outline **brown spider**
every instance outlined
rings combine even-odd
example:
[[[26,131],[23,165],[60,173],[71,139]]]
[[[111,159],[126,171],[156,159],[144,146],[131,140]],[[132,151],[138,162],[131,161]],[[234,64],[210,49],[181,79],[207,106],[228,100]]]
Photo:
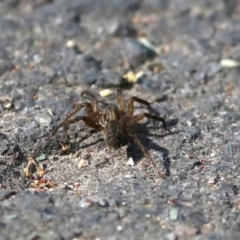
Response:
[[[121,90],[117,90],[117,96],[118,108],[111,105],[108,105],[106,109],[100,110],[98,104],[96,97],[92,93],[85,91],[81,94],[86,94],[90,96],[92,100],[91,103],[87,102],[84,102],[80,104],[75,104],[75,109],[68,114],[61,124],[60,124],[53,130],[52,135],[54,135],[60,127],[65,127],[81,120],[85,122],[88,126],[100,131],[103,131],[106,144],[111,149],[118,149],[123,143],[125,139],[131,138],[138,144],[145,156],[152,162],[154,166],[157,170],[160,177],[165,178],[166,176],[160,172],[155,163],[155,162],[146,148],[139,139],[136,134],[132,129],[132,127],[145,117],[154,120],[161,121],[163,125],[164,129],[170,132],[167,128],[166,123],[164,118],[153,115],[149,113],[144,112],[134,115],[134,101],[147,106],[150,112],[151,109],[150,103],[140,98],[136,97],[131,97],[126,108],[123,98]],[[87,109],[86,110],[86,116],[78,116],[71,118],[83,108]]]

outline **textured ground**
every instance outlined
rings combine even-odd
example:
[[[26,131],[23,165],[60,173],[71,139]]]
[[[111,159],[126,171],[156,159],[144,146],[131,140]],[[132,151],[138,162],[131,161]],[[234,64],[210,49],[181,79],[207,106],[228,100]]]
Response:
[[[240,5],[238,1],[194,0],[117,0],[64,0],[2,0],[0,4],[0,191],[0,239],[108,239],[151,239],[238,240],[240,235],[240,102]],[[53,138],[48,138],[50,132],[73,107],[73,103],[87,101],[80,95],[83,90],[91,90],[98,98],[103,108],[107,103],[116,104],[116,90],[119,86],[123,91],[125,100],[134,95],[148,100],[155,111],[165,118],[172,133],[165,132],[160,123],[144,123],[137,128],[139,138],[149,150],[157,165],[168,177],[164,180],[159,178],[156,170],[136,145],[131,144],[127,150],[123,148],[115,152],[108,153],[101,133],[93,131],[82,123],[74,124],[66,131],[60,129]],[[41,178],[35,173],[27,179],[25,170],[30,156],[44,166],[46,172]],[[137,83],[130,83],[124,76],[131,71],[139,76]],[[113,95],[101,98],[99,91],[107,88],[113,90]],[[131,156],[135,166],[125,164]],[[136,112],[146,111],[136,103]],[[82,158],[89,165],[80,168]]]

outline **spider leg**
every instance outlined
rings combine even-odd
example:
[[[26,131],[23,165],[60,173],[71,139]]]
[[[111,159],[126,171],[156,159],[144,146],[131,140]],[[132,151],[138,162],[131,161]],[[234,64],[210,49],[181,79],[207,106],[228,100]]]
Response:
[[[82,96],[86,95],[90,96],[92,101],[91,100],[93,111],[96,112],[99,110],[98,104],[98,101],[94,94],[93,94],[90,92],[86,90],[82,92],[81,95]]]
[[[69,119],[73,116],[83,108],[86,107],[87,113],[88,116],[92,114],[93,113],[93,109],[91,104],[87,102],[86,102],[79,104],[75,104],[75,108],[69,113],[67,115],[65,119],[63,120],[65,121]]]
[[[87,121],[88,117],[82,116],[78,116],[73,119],[66,119],[60,124],[56,127],[52,133],[52,136],[56,133],[58,129],[64,126],[66,127],[67,126],[74,123],[79,121],[82,120],[85,122]]]
[[[140,98],[136,97],[131,97],[131,98],[128,103],[128,117],[132,117],[133,116],[134,106],[134,102],[137,102],[144,105],[148,107],[149,112],[151,113],[151,108],[150,103]]]
[[[120,118],[119,113],[117,108],[111,105],[110,105],[106,108],[105,113],[105,117],[108,121],[112,120],[116,120]]]
[[[162,178],[165,179],[166,177],[166,175],[161,172],[157,166],[155,162],[151,156],[148,150],[147,149],[142,143],[136,134],[132,130],[131,132],[128,128],[128,133],[130,137],[132,137],[136,144],[138,144],[138,145],[145,156],[147,158],[151,161],[153,165],[156,169],[158,171],[158,175]]]
[[[129,122],[130,125],[134,124],[141,120],[145,117],[149,118],[154,120],[161,121],[165,130],[169,132],[171,132],[167,127],[167,126],[166,122],[164,118],[160,117],[147,113],[140,113],[132,117],[130,121]]]
[[[118,109],[123,112],[125,111],[125,106],[122,94],[122,92],[119,88],[117,91],[117,95]]]
[[[62,123],[56,127],[55,128],[52,133],[51,135],[54,136],[57,131],[60,127],[65,126],[69,126],[67,125],[77,122],[75,121],[73,122],[72,123],[70,118],[73,116],[83,108],[86,107],[87,111],[87,115],[90,116],[94,115],[93,114],[93,110],[91,104],[87,102],[85,102],[80,104],[74,105],[77,107],[68,114],[67,115]],[[84,122],[84,119],[80,119],[77,121],[83,120]],[[73,119],[77,119],[79,118],[75,118]],[[86,122],[86,119],[85,120]]]

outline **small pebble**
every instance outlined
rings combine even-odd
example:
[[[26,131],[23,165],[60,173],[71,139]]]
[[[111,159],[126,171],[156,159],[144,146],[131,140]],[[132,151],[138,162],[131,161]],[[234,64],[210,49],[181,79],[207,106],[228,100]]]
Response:
[[[42,59],[41,59],[40,55],[36,54],[33,56],[33,58],[34,62],[39,63],[40,63]]]
[[[123,227],[120,225],[119,224],[116,228],[117,231],[122,231]]]
[[[212,153],[211,154],[210,156],[212,157],[215,157],[216,153],[214,152]]]
[[[79,161],[78,168],[82,168],[83,167],[88,166],[88,160],[84,159],[82,159]]]
[[[192,237],[196,235],[198,230],[196,230],[198,229],[187,225],[179,225],[177,226],[176,227],[174,232],[178,238],[185,237]]]
[[[104,199],[100,199],[98,202],[98,206],[103,207],[108,207],[109,206],[108,202]]]
[[[36,156],[36,161],[39,161],[37,162],[41,161],[45,161],[47,158],[45,154],[43,154],[41,155],[37,157]]]
[[[134,162],[132,157],[130,157],[127,162],[126,165],[133,166],[134,166]]]
[[[93,206],[93,202],[90,200],[85,198],[81,200],[80,203],[79,202],[81,208],[87,208],[91,206],[92,204]]]
[[[4,219],[9,220],[14,219],[18,217],[18,215],[14,214],[12,214],[4,217],[6,218]]]
[[[214,231],[215,227],[216,226],[212,223],[207,223],[203,225],[201,229],[201,231],[203,234],[207,234]]]
[[[223,59],[220,61],[220,65],[223,67],[227,68],[231,68],[238,67],[239,66],[239,62],[236,61],[231,59]]]
[[[7,100],[3,103],[3,107],[6,109],[11,109],[13,106],[13,101],[11,100]]]
[[[213,177],[209,179],[208,182],[210,184],[215,184],[217,182],[216,178]]]
[[[144,74],[144,72],[142,71],[140,71],[136,73],[136,76],[137,80],[141,78]]]
[[[94,204],[96,204],[101,207],[105,207],[109,206],[109,203],[104,199],[94,196],[91,196],[87,197],[81,200],[80,203],[80,207],[83,208],[87,208],[93,205]]]
[[[39,124],[41,126],[50,126],[50,125],[52,121],[52,119],[50,115],[46,113],[38,113],[35,115],[35,119]]]
[[[158,51],[157,47],[154,46],[147,38],[143,37],[142,37],[137,40],[147,48],[151,49],[153,51],[157,54],[159,53],[159,49]]]
[[[66,44],[67,49],[68,48],[72,48],[76,46],[76,42],[73,40],[68,40]]]
[[[74,187],[76,187],[80,186],[80,183],[79,182],[75,182],[74,185]]]
[[[129,179],[127,178],[133,178],[133,175],[125,175],[125,178]]]
[[[172,208],[169,213],[169,217],[172,221],[176,221],[178,218],[178,209],[176,208]]]
[[[105,90],[101,90],[99,93],[101,97],[107,97],[113,94],[112,90],[108,89],[103,89]]]

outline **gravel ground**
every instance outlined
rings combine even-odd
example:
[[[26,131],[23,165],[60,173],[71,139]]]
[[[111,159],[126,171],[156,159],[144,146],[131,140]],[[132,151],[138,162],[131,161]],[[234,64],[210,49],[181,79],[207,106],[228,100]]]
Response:
[[[70,0],[2,0],[0,4],[0,175],[0,239],[27,239],[31,240],[44,239],[114,240],[157,239],[172,240],[179,239],[240,240],[240,231],[240,105],[240,3],[236,0],[217,1],[213,0],[118,0]],[[155,113],[165,118],[171,133],[166,132],[159,122],[144,121],[135,128],[138,136],[151,154],[159,169],[167,175],[167,179],[161,179],[150,161],[146,159],[137,145],[132,142],[125,148],[110,152],[106,147],[102,133],[94,131],[81,122],[72,125],[67,129],[60,129],[54,136],[49,137],[54,127],[61,122],[74,105],[87,100],[80,92],[89,90],[96,95],[103,109],[108,104],[116,104],[116,88],[121,88],[125,99],[137,96],[149,101]],[[100,91],[107,89],[113,91],[111,96],[100,96]],[[135,113],[145,111],[144,107],[136,103]]]

